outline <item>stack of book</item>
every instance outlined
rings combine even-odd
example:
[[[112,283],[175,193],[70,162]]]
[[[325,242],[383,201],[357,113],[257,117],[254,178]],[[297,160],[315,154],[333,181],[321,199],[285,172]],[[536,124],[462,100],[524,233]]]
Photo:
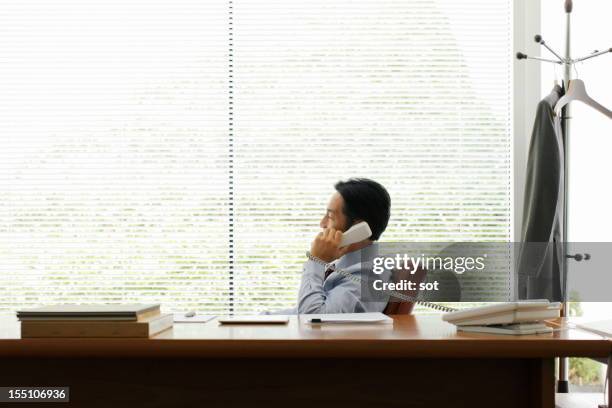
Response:
[[[546,300],[534,300],[532,301],[524,301],[494,304],[465,310],[461,310],[445,314],[443,320],[456,325],[459,331],[517,335],[549,333],[554,330],[545,324],[545,320],[557,318],[560,316],[561,303],[555,302],[551,303]]]
[[[150,337],[173,326],[173,314],[160,314],[160,304],[145,305],[141,304],[126,304],[124,305],[56,305],[18,311],[17,316],[21,323],[21,338],[61,337]]]

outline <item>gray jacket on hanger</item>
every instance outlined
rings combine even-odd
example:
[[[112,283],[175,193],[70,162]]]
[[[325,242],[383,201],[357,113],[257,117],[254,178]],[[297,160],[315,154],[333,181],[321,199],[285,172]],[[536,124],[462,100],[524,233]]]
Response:
[[[530,143],[528,158],[523,213],[522,234],[522,243],[517,264],[518,286],[518,299],[548,299],[552,301],[562,301],[564,297],[564,282],[563,259],[565,252],[562,235],[563,227],[564,185],[564,147],[560,119],[554,115],[554,107],[564,92],[558,84],[548,96],[539,103]]]

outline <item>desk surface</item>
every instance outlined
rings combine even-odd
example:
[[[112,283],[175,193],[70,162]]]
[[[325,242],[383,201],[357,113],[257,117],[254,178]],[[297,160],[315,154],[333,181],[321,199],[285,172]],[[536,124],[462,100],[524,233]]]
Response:
[[[512,357],[535,358],[563,356],[608,357],[612,350],[612,342],[604,337],[576,329],[563,330],[548,334],[515,336],[457,332],[455,326],[441,320],[440,315],[394,315],[394,324],[364,325],[351,324],[313,326],[292,316],[288,325],[240,325],[222,326],[215,320],[204,323],[175,323],[174,327],[150,339],[83,339],[79,338],[49,339],[20,339],[20,327],[15,317],[3,314],[0,318],[0,357],[163,357],[186,358],[300,357],[421,358]]]

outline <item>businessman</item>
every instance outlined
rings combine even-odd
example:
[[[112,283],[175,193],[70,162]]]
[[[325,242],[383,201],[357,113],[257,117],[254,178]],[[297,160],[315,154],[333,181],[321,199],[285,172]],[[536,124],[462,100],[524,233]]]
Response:
[[[291,313],[338,313],[383,312],[387,301],[369,301],[361,290],[362,286],[359,281],[366,274],[372,273],[367,261],[377,255],[377,244],[373,242],[377,241],[386,228],[390,217],[390,196],[384,187],[375,181],[367,179],[351,179],[334,184],[336,192],[332,195],[320,224],[323,229],[315,238],[307,255],[308,259],[304,264],[298,299],[297,308],[275,312],[280,314]],[[340,248],[342,233],[360,221],[365,221],[369,224],[372,234],[370,238],[350,245],[346,247]],[[384,280],[389,280],[389,274],[384,274],[379,277]],[[349,276],[338,271],[343,269]]]

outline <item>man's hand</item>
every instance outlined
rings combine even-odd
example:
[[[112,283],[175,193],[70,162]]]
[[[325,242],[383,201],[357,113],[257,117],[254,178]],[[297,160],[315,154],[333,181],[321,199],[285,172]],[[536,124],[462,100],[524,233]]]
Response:
[[[338,249],[342,239],[342,232],[333,228],[328,228],[321,232],[320,232],[312,243],[310,252],[312,256],[316,257],[326,262],[330,262],[342,256],[344,251]]]

